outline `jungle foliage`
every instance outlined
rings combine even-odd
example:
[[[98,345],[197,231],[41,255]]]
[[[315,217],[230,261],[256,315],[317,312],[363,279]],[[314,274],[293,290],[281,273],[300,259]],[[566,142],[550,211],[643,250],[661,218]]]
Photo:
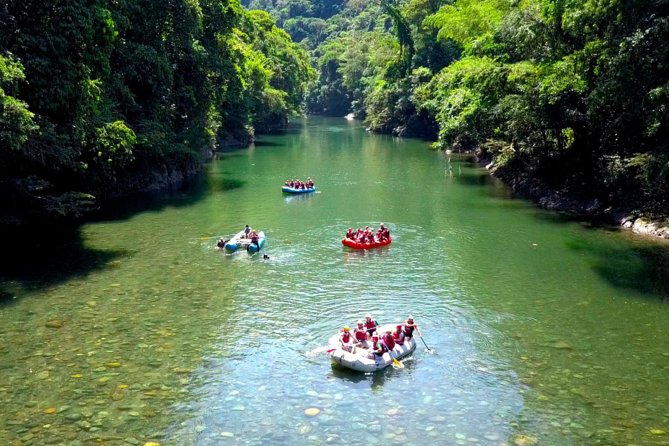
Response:
[[[331,2],[325,0],[251,0],[250,5],[271,11],[290,34],[312,52],[320,75],[308,98],[311,112],[338,115],[350,112],[365,118],[370,130],[405,135],[433,136],[439,148],[480,150],[495,159],[497,165],[516,176],[533,178],[550,188],[597,201],[599,206],[669,214],[669,1],[663,0],[607,1],[599,0],[390,0]]]
[[[264,131],[283,126],[289,114],[301,112],[308,82],[314,77],[307,52],[293,42],[266,11],[246,11],[237,0],[119,0],[112,2],[99,0],[5,1],[0,9],[0,223],[19,224],[46,217],[75,217],[84,214],[104,198],[139,191],[200,170],[204,156],[220,143],[247,142],[256,128]]]

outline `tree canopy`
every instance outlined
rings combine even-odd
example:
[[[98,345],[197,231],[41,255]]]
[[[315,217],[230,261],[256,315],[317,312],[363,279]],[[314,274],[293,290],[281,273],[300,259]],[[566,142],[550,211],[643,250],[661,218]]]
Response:
[[[478,149],[495,159],[498,166],[516,175],[531,177],[554,189],[599,200],[601,207],[614,206],[631,210],[668,214],[669,204],[669,2],[648,0],[625,2],[542,0],[389,0],[334,2],[327,14],[320,14],[320,1],[292,0],[271,1],[254,0],[250,3],[274,13],[289,33],[311,52],[320,75],[309,95],[310,112],[339,115],[351,112],[365,119],[370,130],[405,135],[419,135],[437,138],[437,147],[455,149]]]
[[[152,0],[119,0],[114,2],[73,0],[38,1],[28,0],[0,6],[0,222],[19,223],[39,218],[82,215],[106,197],[142,190],[169,177],[182,176],[199,171],[204,155],[222,142],[247,142],[255,129],[266,130],[282,126],[289,114],[301,112],[307,86],[314,75],[307,52],[294,43],[265,11],[246,11],[237,0],[178,0],[167,2]]]

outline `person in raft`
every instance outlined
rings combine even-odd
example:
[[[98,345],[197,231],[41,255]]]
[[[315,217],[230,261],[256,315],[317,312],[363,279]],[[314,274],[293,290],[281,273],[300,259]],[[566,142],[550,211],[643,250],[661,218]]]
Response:
[[[365,317],[365,321],[364,325],[367,332],[370,336],[375,332],[378,325],[376,321],[372,319],[372,315],[368,313]]]
[[[403,325],[399,323],[396,327],[396,329],[392,334],[394,340],[396,344],[401,346],[404,345],[405,338],[405,334],[403,330]]]
[[[356,328],[354,328],[353,332],[356,343],[356,345],[365,348],[369,348],[369,344],[368,339],[369,339],[369,335],[367,331],[364,326],[363,320],[358,320],[356,324]]]
[[[395,341],[392,332],[392,330],[388,329],[384,335],[382,337],[381,341],[387,349],[388,351],[392,351],[394,349],[395,345]]]
[[[244,238],[249,238],[249,235],[251,232],[252,231],[249,225],[247,224],[244,229]]]
[[[251,244],[254,244],[259,250],[259,237],[258,233],[254,230],[250,233]]]
[[[386,351],[388,351],[385,345],[379,340],[379,336],[376,334],[374,334],[371,339],[370,352],[368,356],[369,359],[376,359],[381,358]]]
[[[342,332],[339,338],[341,348],[346,351],[353,352],[355,348],[354,345],[354,337],[351,335],[349,326],[344,326]]]
[[[220,238],[217,243],[217,247],[222,249],[223,248],[224,248],[228,240],[224,239],[225,238]]]
[[[418,325],[414,323],[413,316],[409,315],[404,325],[404,331],[406,339],[411,339],[413,336],[413,330],[417,330],[420,335],[420,330],[418,329]]]

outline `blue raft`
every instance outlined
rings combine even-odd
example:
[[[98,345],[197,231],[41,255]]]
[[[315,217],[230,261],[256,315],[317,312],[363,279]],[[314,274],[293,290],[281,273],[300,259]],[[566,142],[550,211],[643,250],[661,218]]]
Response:
[[[303,189],[294,188],[287,186],[282,186],[282,191],[286,193],[296,194],[300,194],[311,193],[316,191],[316,187],[307,188]]]
[[[265,242],[265,235],[263,231],[258,232],[258,242],[257,244],[253,243],[249,243],[246,249],[250,253],[254,253],[259,251],[264,246]]]
[[[264,246],[265,242],[265,235],[263,231],[258,232],[258,241],[257,246],[255,243],[251,243],[251,239],[245,237],[244,231],[241,232],[232,237],[224,246],[225,250],[229,252],[234,252],[241,248],[245,248],[248,252],[253,253],[257,252]]]

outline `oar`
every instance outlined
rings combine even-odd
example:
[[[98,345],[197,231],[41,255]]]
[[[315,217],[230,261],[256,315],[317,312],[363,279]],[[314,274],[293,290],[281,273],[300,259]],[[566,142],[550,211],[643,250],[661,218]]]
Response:
[[[416,329],[418,333],[421,340],[425,346],[428,352],[429,353],[433,353],[433,350],[427,345],[422,336],[422,334],[417,326]]]
[[[393,350],[388,347],[386,343],[382,339],[382,343],[386,348],[390,356],[393,360],[393,368],[399,369],[404,368],[404,365],[394,356],[393,355]]]

